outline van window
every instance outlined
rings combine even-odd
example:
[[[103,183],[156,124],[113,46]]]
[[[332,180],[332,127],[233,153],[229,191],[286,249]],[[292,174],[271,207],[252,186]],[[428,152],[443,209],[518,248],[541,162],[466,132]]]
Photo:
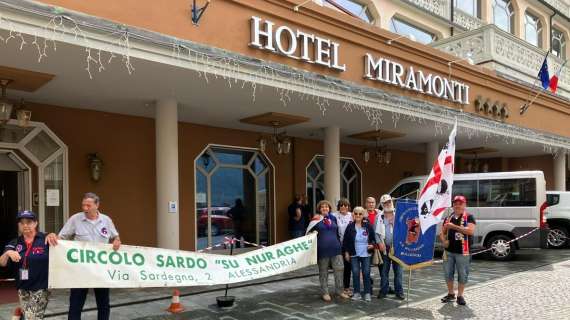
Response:
[[[551,206],[559,204],[560,200],[560,195],[556,194],[547,194],[547,203],[550,207]]]
[[[506,179],[484,180],[479,180],[479,207],[511,207],[536,206],[536,180],[532,178],[525,178],[523,179]]]
[[[467,180],[463,181],[454,181],[452,188],[453,196],[457,195],[461,195],[465,196],[468,202],[467,205],[472,207],[477,206],[477,185],[476,181],[470,181]]]
[[[392,197],[398,199],[398,198],[409,199],[413,199],[413,200],[417,199],[418,191],[420,186],[420,182],[410,182],[401,185],[394,190],[391,194]]]

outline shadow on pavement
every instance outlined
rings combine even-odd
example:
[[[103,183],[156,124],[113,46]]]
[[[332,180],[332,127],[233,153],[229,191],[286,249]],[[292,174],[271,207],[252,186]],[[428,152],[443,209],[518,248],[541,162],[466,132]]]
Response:
[[[460,306],[454,303],[446,303],[437,311],[447,319],[451,320],[458,319],[456,320],[473,318],[476,316],[472,309],[469,308],[469,306]]]

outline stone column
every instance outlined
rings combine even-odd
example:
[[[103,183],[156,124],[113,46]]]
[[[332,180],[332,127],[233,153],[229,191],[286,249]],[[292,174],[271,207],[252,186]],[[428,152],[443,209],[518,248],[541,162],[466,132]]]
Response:
[[[559,191],[566,191],[566,170],[567,172],[566,163],[566,154],[561,153],[554,157],[553,161],[554,173],[554,190]]]
[[[426,143],[426,156],[425,160],[426,168],[426,174],[429,174],[438,156],[440,151],[439,147],[439,143],[437,141],[434,141]]]
[[[178,155],[178,124],[177,101],[173,99],[165,99],[156,101],[155,110],[156,176],[157,228],[157,244],[159,248],[179,249],[179,178]]]

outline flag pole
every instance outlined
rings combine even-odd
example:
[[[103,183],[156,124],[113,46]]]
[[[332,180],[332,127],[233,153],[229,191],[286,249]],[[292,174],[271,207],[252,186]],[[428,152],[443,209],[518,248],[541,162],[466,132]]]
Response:
[[[412,268],[409,269],[408,284],[407,293],[406,302],[408,308],[409,306],[409,299],[411,284],[412,272]]]
[[[525,101],[525,105],[524,103],[523,106],[529,105],[529,107],[531,103],[528,102],[530,101],[529,99],[532,94],[530,90],[528,94],[528,95]],[[534,80],[532,87],[533,88],[535,87],[537,82],[539,79],[537,76]],[[544,60],[547,60],[549,53],[549,51],[548,50],[545,56]],[[523,112],[522,109],[521,107],[521,116],[528,108],[527,106],[524,110]],[[542,65],[541,66],[542,68]],[[540,72],[540,69],[539,70]]]

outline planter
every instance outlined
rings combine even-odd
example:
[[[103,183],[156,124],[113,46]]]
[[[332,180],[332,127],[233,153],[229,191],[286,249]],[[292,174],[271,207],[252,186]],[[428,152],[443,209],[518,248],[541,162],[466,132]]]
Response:
[[[233,305],[235,301],[235,296],[217,296],[216,299],[218,307],[222,308],[229,307],[233,306]]]

